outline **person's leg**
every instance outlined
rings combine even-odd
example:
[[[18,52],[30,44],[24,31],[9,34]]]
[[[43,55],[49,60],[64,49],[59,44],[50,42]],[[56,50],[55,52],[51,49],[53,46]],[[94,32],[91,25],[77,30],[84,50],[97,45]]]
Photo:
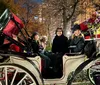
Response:
[[[54,71],[56,71],[61,70],[63,66],[62,65],[62,56],[64,56],[60,53],[58,53],[57,55],[56,53],[55,60],[54,64],[55,62],[54,67]]]
[[[45,62],[44,69],[49,68],[51,60],[50,59],[50,58],[42,53],[40,53],[40,57],[43,58],[44,62]]]
[[[50,67],[53,67],[54,66],[56,57],[55,58],[56,55],[54,53],[50,52],[45,52],[44,55],[49,56],[47,57],[51,60],[50,65]]]

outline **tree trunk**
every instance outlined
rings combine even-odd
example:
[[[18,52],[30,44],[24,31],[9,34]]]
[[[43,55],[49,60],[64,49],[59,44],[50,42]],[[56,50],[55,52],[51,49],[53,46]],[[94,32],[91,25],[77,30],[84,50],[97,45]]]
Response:
[[[48,35],[48,48],[49,46],[48,50],[51,50],[50,46],[51,48],[51,38],[50,29],[51,21],[51,17],[49,15],[49,21],[47,25]]]
[[[71,21],[70,19],[67,23],[66,21],[66,26],[64,30],[64,35],[67,37],[69,37],[69,34],[67,32],[69,31],[70,33],[71,29]]]
[[[63,27],[64,35],[67,36],[67,31],[70,31],[71,25],[71,20],[67,20],[66,14],[66,10],[67,9],[63,8],[63,16],[62,14],[63,18]]]
[[[64,36],[66,32],[65,33],[66,25],[67,25],[66,22],[66,10],[67,9],[63,8],[62,19],[63,17],[63,26]]]

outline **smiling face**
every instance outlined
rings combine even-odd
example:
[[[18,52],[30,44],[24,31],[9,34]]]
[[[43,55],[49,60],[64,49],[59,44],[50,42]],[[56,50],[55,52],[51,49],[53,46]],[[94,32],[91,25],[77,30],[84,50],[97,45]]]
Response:
[[[62,29],[57,29],[57,33],[56,31],[57,35],[57,36],[61,36],[63,34]]]
[[[78,29],[74,31],[74,35],[77,36],[79,36],[81,33],[82,32]]]
[[[39,35],[37,33],[34,37],[35,40],[38,41],[39,41]]]

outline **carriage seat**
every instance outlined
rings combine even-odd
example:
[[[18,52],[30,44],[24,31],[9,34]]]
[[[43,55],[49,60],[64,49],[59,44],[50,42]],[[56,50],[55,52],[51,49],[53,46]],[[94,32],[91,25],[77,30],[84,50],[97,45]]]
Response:
[[[65,55],[70,56],[76,56],[84,54],[82,52],[78,52],[76,53],[65,53]]]
[[[69,53],[66,53],[66,55],[70,56],[74,56],[83,54],[83,50],[82,50],[79,52],[73,52],[73,49],[77,47],[74,45],[73,46],[69,46],[68,49],[69,49]]]

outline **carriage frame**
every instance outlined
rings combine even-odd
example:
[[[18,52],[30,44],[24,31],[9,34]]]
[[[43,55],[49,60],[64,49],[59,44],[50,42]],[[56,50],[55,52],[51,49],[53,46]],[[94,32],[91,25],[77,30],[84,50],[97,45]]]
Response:
[[[26,52],[30,51],[32,54],[32,55],[25,53],[20,53],[16,52],[8,51],[1,50],[0,52],[0,56],[3,58],[7,58],[6,59],[4,62],[0,63],[0,81],[1,85],[10,85],[8,84],[13,85],[13,84],[20,85],[38,85],[55,84],[53,85],[58,84],[66,84],[71,85],[69,84],[68,83],[68,79],[67,79],[69,74],[73,71],[75,71],[80,65],[86,61],[85,58],[86,55],[82,54],[76,54],[73,56],[74,55],[69,55],[65,54],[62,58],[63,62],[62,65],[63,63],[62,76],[59,78],[43,78],[42,73],[42,61],[41,57],[37,54],[32,53],[33,52],[31,48],[30,50],[31,45],[27,40],[20,28],[18,24],[14,18],[11,14],[11,12],[9,12],[9,14],[5,16],[5,15],[8,10],[6,10],[2,16],[3,17],[0,17],[0,18],[4,17],[2,18],[6,17],[7,19],[6,25],[5,26],[1,25],[0,29],[1,33],[3,33],[3,35],[4,35],[6,39],[21,47],[22,49],[28,51]],[[24,47],[21,43],[20,43],[15,40],[11,37],[7,35],[4,33],[3,32],[3,30],[7,24],[10,19],[12,19],[15,24],[18,28],[18,29],[22,34],[27,43],[26,44]],[[83,67],[85,69],[89,69],[93,63],[94,64],[96,62],[95,58],[93,61],[89,62],[89,64],[88,65]],[[97,44],[99,45],[99,39],[97,41],[98,43]],[[22,78],[19,78],[17,81],[17,77],[20,77]],[[8,16],[10,17],[7,17]]]

